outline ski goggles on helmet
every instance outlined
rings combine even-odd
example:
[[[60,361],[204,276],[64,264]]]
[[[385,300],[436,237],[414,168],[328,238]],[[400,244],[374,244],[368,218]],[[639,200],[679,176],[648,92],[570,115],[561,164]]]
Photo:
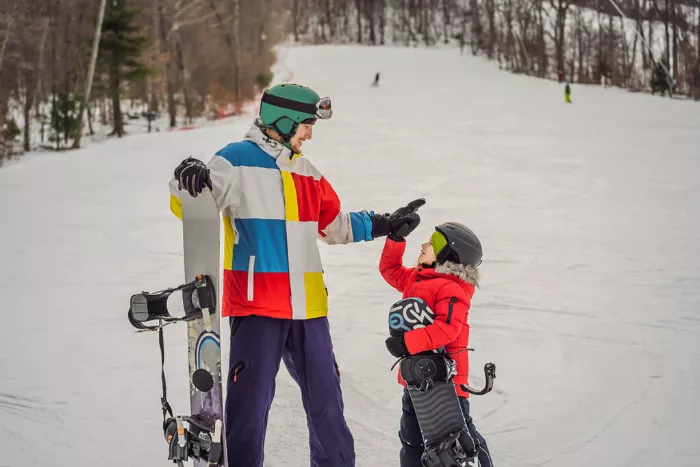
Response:
[[[331,101],[330,97],[322,97],[316,105],[316,116],[321,119],[330,119],[333,113]]]
[[[328,97],[321,98],[316,104],[304,103],[277,96],[272,95],[267,92],[265,92],[262,97],[262,101],[271,105],[312,115],[320,119],[330,119],[333,113],[331,99]]]

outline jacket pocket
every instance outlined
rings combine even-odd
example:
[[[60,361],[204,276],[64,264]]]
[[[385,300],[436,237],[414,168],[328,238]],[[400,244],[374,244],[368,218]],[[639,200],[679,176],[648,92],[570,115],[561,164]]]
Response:
[[[234,337],[236,334],[241,323],[244,318],[245,317],[234,317],[230,319],[230,337]]]
[[[245,368],[245,365],[241,360],[234,365],[229,374],[229,383],[236,383],[241,373]]]
[[[247,284],[247,300],[252,302],[254,299],[254,272],[255,256],[250,256],[249,261],[248,271]]]
[[[446,323],[448,324],[450,323],[453,311],[453,304],[457,302],[457,298],[453,296],[452,298],[451,296],[450,302],[448,306],[448,313]]]

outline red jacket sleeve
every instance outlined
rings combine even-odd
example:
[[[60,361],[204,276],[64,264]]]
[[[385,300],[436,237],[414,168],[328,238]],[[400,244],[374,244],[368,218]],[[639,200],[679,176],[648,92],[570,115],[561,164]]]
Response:
[[[318,222],[318,228],[320,233],[324,235],[321,231],[325,230],[340,213],[341,204],[338,196],[335,191],[325,177],[321,177],[319,182],[320,190],[320,212]]]
[[[414,269],[415,268],[407,268],[402,265],[402,260],[406,246],[406,242],[395,242],[387,237],[381,257],[379,268],[381,274],[387,283],[403,294],[407,286],[407,281]]]
[[[438,292],[436,298],[435,313],[436,317],[434,323],[427,326],[409,331],[404,334],[405,343],[409,353],[413,355],[421,352],[438,349],[456,340],[463,328],[467,323],[467,319],[470,302],[464,290],[457,283],[449,283],[441,288]]]

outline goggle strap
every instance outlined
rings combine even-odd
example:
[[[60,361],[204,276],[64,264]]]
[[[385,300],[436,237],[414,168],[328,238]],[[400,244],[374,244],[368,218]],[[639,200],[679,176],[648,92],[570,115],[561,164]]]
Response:
[[[317,107],[316,104],[308,104],[295,101],[281,97],[272,95],[266,92],[262,95],[262,101],[271,105],[310,114],[315,115],[317,111]]]

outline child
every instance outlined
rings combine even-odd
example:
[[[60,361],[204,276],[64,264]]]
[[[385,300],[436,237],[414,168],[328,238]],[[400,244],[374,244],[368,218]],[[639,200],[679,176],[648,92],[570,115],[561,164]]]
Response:
[[[400,336],[387,338],[386,345],[390,353],[398,358],[444,347],[456,363],[457,375],[453,378],[456,384],[468,384],[468,352],[469,328],[467,317],[471,299],[478,284],[479,274],[477,267],[481,264],[482,252],[481,245],[475,234],[464,225],[454,222],[448,222],[437,226],[429,241],[423,244],[416,268],[406,268],[401,264],[406,244],[404,239],[393,236],[387,237],[380,263],[380,272],[387,282],[403,294],[403,298],[420,297],[435,313],[435,322],[427,326],[409,331]],[[409,393],[405,388],[402,401],[403,409],[399,434],[402,445],[400,460],[400,467],[421,467],[421,457],[424,450],[419,426]],[[470,435],[473,440],[481,467],[493,467],[485,439],[477,432],[470,416],[468,394],[456,385],[457,391]],[[399,383],[406,385],[399,373]]]

